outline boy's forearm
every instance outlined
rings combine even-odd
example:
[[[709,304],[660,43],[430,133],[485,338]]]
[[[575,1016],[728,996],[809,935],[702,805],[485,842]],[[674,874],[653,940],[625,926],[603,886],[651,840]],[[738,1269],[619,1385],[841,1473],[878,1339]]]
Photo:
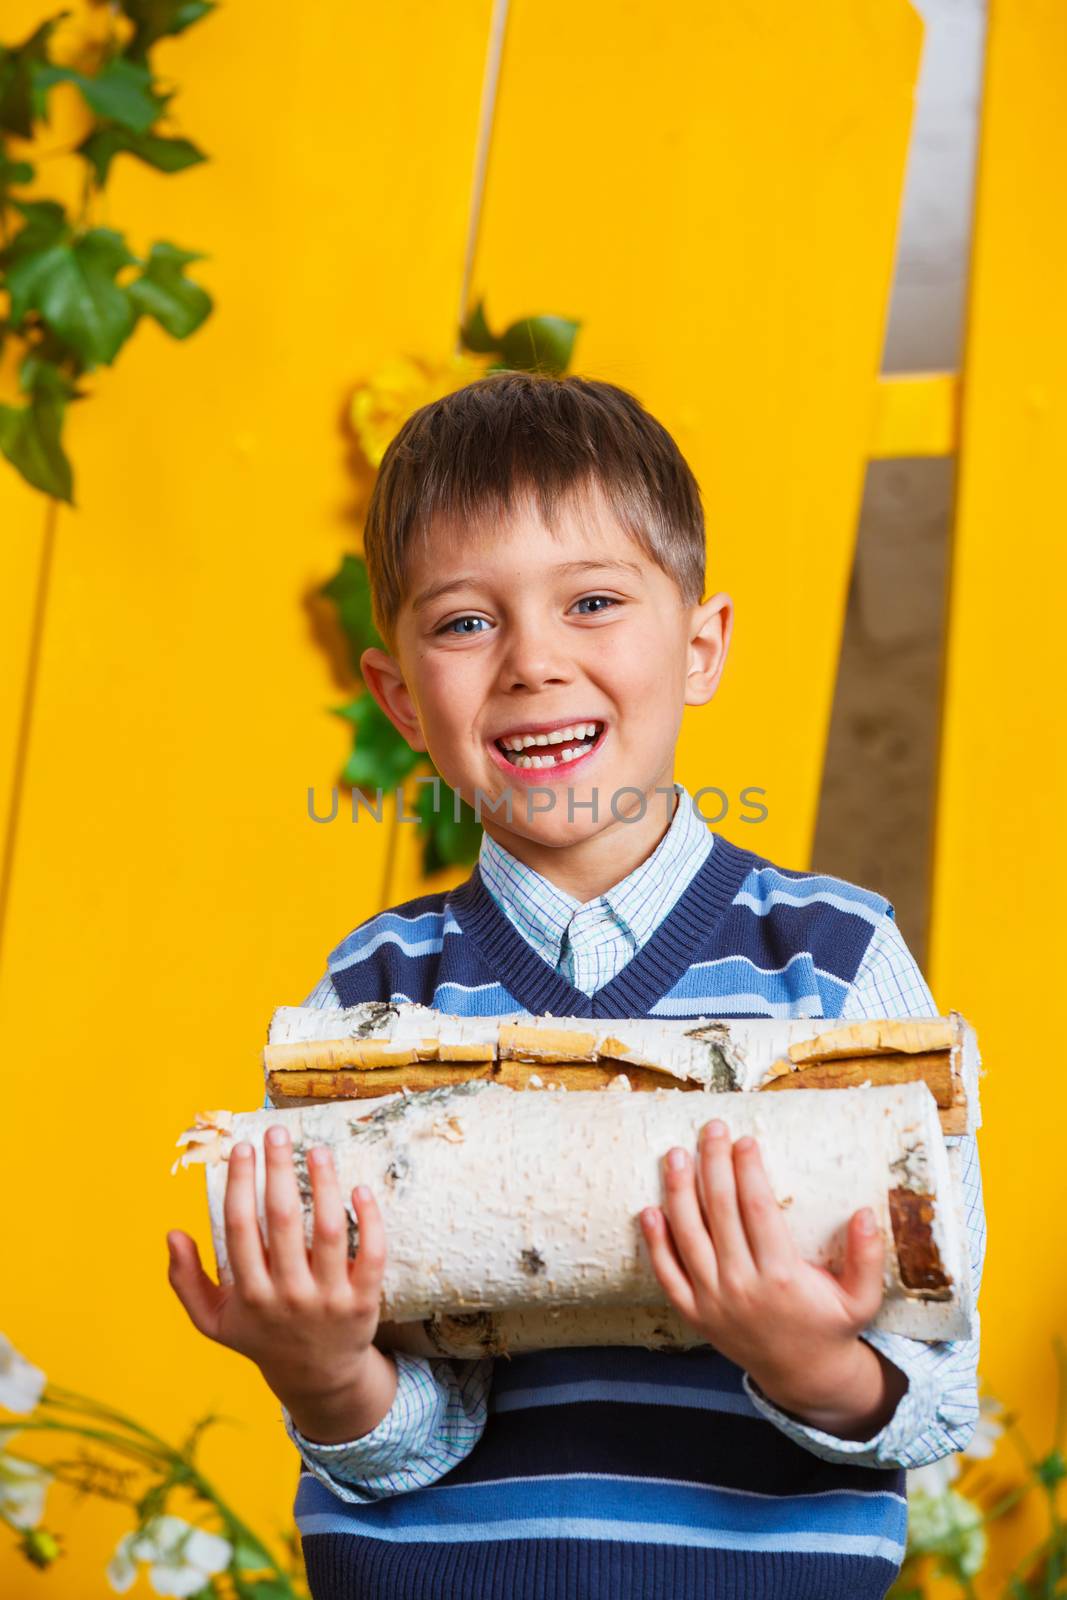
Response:
[[[355,1375],[332,1391],[319,1391],[304,1396],[285,1393],[284,1386],[271,1385],[289,1413],[295,1428],[309,1441],[320,1444],[336,1444],[358,1439],[371,1432],[384,1418],[392,1406],[397,1393],[397,1370],[395,1361],[372,1345],[364,1353]]]
[[[865,1440],[873,1437],[891,1420],[908,1385],[908,1377],[859,1336],[846,1349],[821,1367],[814,1365],[809,1371],[786,1375],[750,1373],[768,1401],[806,1425],[847,1440]]]

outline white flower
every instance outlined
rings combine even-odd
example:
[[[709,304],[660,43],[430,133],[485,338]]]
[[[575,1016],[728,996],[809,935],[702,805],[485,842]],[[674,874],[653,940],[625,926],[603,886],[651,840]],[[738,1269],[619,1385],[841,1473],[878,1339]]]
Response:
[[[1,1430],[0,1435],[0,1516],[15,1528],[26,1530],[36,1527],[42,1519],[47,1488],[53,1476],[47,1469],[34,1463],[18,1459],[4,1454],[2,1448],[17,1430]]]
[[[203,1589],[211,1577],[228,1568],[234,1549],[226,1539],[196,1528],[177,1516],[163,1515],[152,1519],[139,1531],[121,1538],[107,1569],[108,1582],[115,1591],[122,1593],[132,1587],[137,1575],[137,1561],[149,1563],[149,1582],[156,1593],[163,1596],[188,1597]]]
[[[989,1396],[983,1396],[980,1402],[980,1414],[973,1437],[967,1447],[961,1452],[963,1456],[974,1459],[985,1459],[992,1456],[997,1442],[1005,1430],[1001,1420],[1003,1412],[999,1401]]]
[[[909,1495],[918,1492],[933,1498],[937,1498],[947,1493],[951,1484],[959,1476],[960,1466],[956,1455],[950,1455],[917,1468],[909,1469],[907,1473],[907,1482]]]
[[[15,1413],[24,1414],[32,1411],[38,1402],[46,1382],[46,1375],[23,1358],[6,1337],[0,1334],[0,1407]]]
[[[937,1496],[921,1492],[909,1500],[908,1547],[910,1552],[936,1554],[954,1560],[966,1576],[972,1577],[982,1569],[988,1549],[982,1514],[978,1507],[961,1495],[951,1490]]]

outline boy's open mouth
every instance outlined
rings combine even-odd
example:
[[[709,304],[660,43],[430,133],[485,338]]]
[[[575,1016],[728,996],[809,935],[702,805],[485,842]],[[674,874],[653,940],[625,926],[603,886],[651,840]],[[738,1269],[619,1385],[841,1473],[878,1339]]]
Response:
[[[549,730],[532,727],[528,730],[521,729],[493,740],[494,747],[507,765],[521,771],[542,770],[569,766],[592,752],[602,741],[606,728],[606,722],[586,719],[559,726]]]

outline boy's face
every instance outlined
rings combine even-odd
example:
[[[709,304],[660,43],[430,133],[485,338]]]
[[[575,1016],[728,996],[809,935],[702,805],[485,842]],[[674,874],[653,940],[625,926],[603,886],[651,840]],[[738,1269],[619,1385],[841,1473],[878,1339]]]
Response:
[[[482,822],[492,836],[523,859],[522,840],[541,847],[568,847],[605,832],[625,835],[628,856],[642,831],[655,843],[672,811],[665,797],[654,792],[673,783],[674,755],[684,704],[704,704],[715,691],[728,647],[732,609],[726,595],[688,606],[673,579],[647,557],[597,497],[567,502],[554,532],[546,528],[531,505],[484,535],[432,529],[423,550],[413,549],[407,572],[407,594],[396,623],[396,658],[374,649],[363,655],[364,679],[385,711],[415,749],[427,750],[444,779],[472,805],[480,794]],[[641,812],[640,796],[647,796],[645,821],[622,821]],[[512,790],[510,821],[503,805],[489,809]],[[522,737],[549,740],[514,748]]]

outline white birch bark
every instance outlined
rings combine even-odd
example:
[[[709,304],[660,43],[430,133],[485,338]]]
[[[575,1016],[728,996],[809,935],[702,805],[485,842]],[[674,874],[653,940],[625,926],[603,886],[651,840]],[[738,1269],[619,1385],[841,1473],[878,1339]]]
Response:
[[[555,1305],[461,1314],[439,1314],[418,1322],[382,1323],[375,1341],[382,1348],[417,1355],[472,1359],[555,1348],[599,1346],[636,1346],[665,1351],[692,1349],[706,1342],[671,1306],[600,1307]],[[916,1331],[914,1301],[886,1300],[876,1323],[882,1329],[926,1340],[970,1337],[973,1330],[971,1311],[972,1284],[968,1255],[961,1276],[961,1303],[927,1303],[922,1310],[923,1329]],[[949,1169],[960,1238],[967,1239],[958,1147],[948,1147]]]
[[[207,1160],[212,1227],[221,1273],[228,1275],[222,1217],[226,1155],[234,1139],[248,1139],[257,1149],[258,1202],[262,1221],[262,1138],[267,1126],[284,1121],[300,1157],[315,1143],[332,1149],[344,1195],[360,1182],[371,1186],[382,1210],[388,1244],[382,1315],[391,1323],[418,1322],[433,1315],[559,1307],[662,1307],[665,1299],[649,1262],[639,1222],[640,1209],[662,1199],[662,1159],[675,1143],[694,1149],[700,1128],[714,1115],[724,1119],[733,1137],[757,1136],[770,1179],[803,1256],[828,1267],[839,1265],[846,1221],[860,1206],[871,1205],[887,1243],[886,1298],[875,1325],[920,1338],[961,1337],[969,1324],[967,1261],[935,1103],[924,1083],[770,1096],[663,1091],[639,1094],[522,1094],[482,1081],[389,1100],[368,1116],[367,1102],[331,1102],[320,1106],[219,1116],[218,1138],[204,1133],[199,1158]],[[888,1205],[891,1189],[932,1195],[932,1239],[951,1286],[938,1301],[902,1285]]]
[[[475,1062],[510,1058],[551,1063],[622,1063],[661,1072],[668,1079],[694,1082],[711,1091],[754,1091],[803,1062],[947,1049],[965,1110],[965,1132],[980,1127],[979,1080],[980,1058],[973,1028],[956,1011],[941,1019],[883,1019],[850,1023],[829,1019],[589,1019],[518,1013],[503,1017],[465,1018],[406,1003],[370,1002],[344,1009],[280,1007],[273,1014],[264,1061],[266,1070],[337,1065],[341,1059],[370,1068],[426,1061]]]

